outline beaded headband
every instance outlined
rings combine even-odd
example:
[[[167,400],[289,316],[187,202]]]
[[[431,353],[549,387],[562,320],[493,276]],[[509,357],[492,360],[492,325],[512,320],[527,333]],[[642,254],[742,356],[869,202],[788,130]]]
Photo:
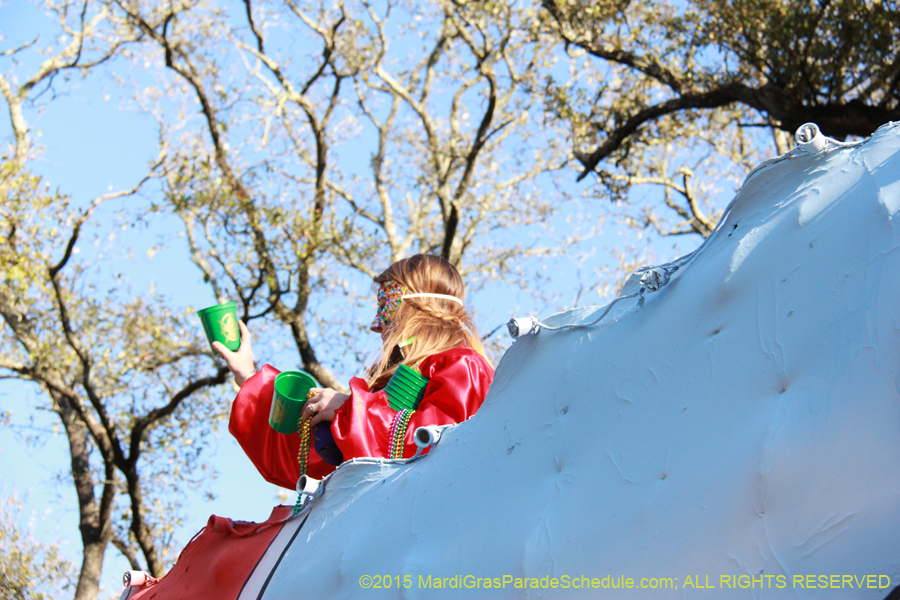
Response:
[[[375,318],[370,326],[372,330],[386,326],[392,321],[393,317],[400,305],[403,298],[436,298],[450,300],[455,302],[462,306],[464,302],[459,298],[451,295],[432,293],[422,293],[404,294],[405,289],[400,283],[393,281],[387,281],[380,284],[377,294],[378,310]]]

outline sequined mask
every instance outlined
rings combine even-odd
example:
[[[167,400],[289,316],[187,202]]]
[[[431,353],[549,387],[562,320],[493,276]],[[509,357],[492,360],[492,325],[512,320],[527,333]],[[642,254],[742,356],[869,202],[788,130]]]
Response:
[[[402,300],[404,289],[400,283],[393,281],[386,281],[380,285],[377,294],[378,310],[375,318],[369,328],[373,330],[387,326],[392,320]]]

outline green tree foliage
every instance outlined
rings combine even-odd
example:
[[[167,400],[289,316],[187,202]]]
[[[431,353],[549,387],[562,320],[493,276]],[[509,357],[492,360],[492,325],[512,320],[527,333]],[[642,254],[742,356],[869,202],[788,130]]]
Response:
[[[165,556],[165,544],[159,545],[177,521],[178,494],[163,486],[195,485],[200,464],[197,423],[214,422],[225,408],[216,403],[200,401],[209,387],[225,381],[226,368],[209,364],[190,329],[189,316],[156,298],[132,297],[126,287],[101,290],[89,274],[96,265],[75,260],[82,227],[107,197],[98,198],[85,210],[72,209],[69,198],[50,193],[40,180],[7,164],[0,185],[0,223],[7,236],[0,259],[4,276],[0,290],[0,309],[6,325],[0,344],[0,366],[11,376],[41,386],[47,402],[42,407],[57,414],[68,441],[71,460],[69,467],[77,496],[84,557],[75,597],[95,597],[106,546],[112,542],[135,564],[135,545],[151,569],[160,572]],[[151,499],[144,490],[153,490]]]
[[[162,11],[156,3],[123,3],[118,13],[141,34],[143,58],[163,57],[166,70],[149,108],[163,125],[177,121],[162,100],[199,105],[202,115],[176,131],[163,127],[165,201],[156,208],[177,214],[183,221],[193,260],[219,298],[236,298],[243,320],[274,319],[286,328],[305,368],[320,381],[340,389],[343,383],[323,365],[310,339],[310,323],[336,339],[347,326],[341,316],[334,323],[315,308],[317,296],[348,293],[340,273],[369,277],[398,258],[420,251],[440,253],[468,275],[497,278],[510,260],[547,253],[547,249],[522,243],[496,244],[493,231],[542,223],[553,212],[553,201],[537,191],[536,181],[566,166],[565,141],[551,129],[538,133],[532,124],[542,116],[540,101],[533,94],[541,64],[550,60],[551,41],[534,38],[528,27],[529,17],[523,9],[505,6],[462,6],[451,2],[417,3],[320,2],[252,3],[247,0],[240,11],[225,14],[215,3],[186,3]],[[308,39],[307,56],[293,57],[284,46],[293,39]]]
[[[590,71],[581,84],[547,85],[555,113],[571,123],[577,158],[583,167],[579,179],[595,172],[606,188],[616,191],[616,183],[654,183],[665,187],[665,205],[676,212],[681,222],[663,227],[658,212],[646,210],[640,224],[654,224],[664,234],[695,233],[708,236],[717,219],[696,188],[698,179],[710,181],[730,163],[745,171],[754,141],[754,129],[772,128],[779,153],[789,150],[788,138],[803,122],[816,122],[825,134],[837,138],[869,135],[881,124],[900,119],[900,17],[897,2],[877,0],[694,0],[684,3],[637,3],[626,0],[542,0],[548,29],[568,46],[571,55],[581,53],[589,57]],[[672,163],[671,141],[678,140],[680,159]]]
[[[16,496],[3,498],[0,513],[0,600],[50,600],[73,587],[75,576],[75,567],[61,556],[57,544],[44,544],[35,539],[33,530],[34,524],[30,523],[25,527],[22,522],[23,506]]]

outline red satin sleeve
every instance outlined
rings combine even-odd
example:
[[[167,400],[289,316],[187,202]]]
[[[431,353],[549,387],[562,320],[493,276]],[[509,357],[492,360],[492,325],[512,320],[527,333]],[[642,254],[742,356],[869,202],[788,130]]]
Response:
[[[416,428],[429,425],[445,425],[462,422],[474,415],[483,403],[493,377],[493,370],[481,355],[469,348],[456,348],[429,357],[420,364],[420,371],[429,381],[420,404],[410,419],[404,442],[404,457],[414,456],[416,449],[412,436]],[[336,412],[332,427],[332,433],[345,459],[363,456],[390,457],[390,430],[397,412],[390,408],[385,391],[371,392],[363,379],[355,378],[349,383],[353,394]]]
[[[474,415],[483,402],[493,377],[494,371],[481,355],[467,348],[457,348],[431,356],[421,363],[420,371],[429,381],[422,400],[410,420],[404,442],[404,457],[414,456],[416,449],[412,436],[416,428],[429,425],[444,425],[462,422]],[[232,406],[229,430],[263,477],[271,483],[294,490],[299,474],[297,456],[299,448],[299,434],[277,434],[268,424],[275,378],[280,371],[266,364],[262,369],[244,383]],[[361,457],[389,457],[390,430],[397,412],[389,407],[385,391],[371,392],[363,379],[354,378],[350,380],[351,396],[336,412],[330,429],[345,460]],[[324,462],[311,447],[307,473],[318,480],[333,471],[335,467]]]
[[[295,489],[299,473],[299,466],[297,459],[300,438],[298,434],[282,434],[275,431],[270,427],[268,421],[274,388],[274,381],[279,371],[269,365],[264,365],[261,369],[244,383],[233,404],[229,424],[229,431],[236,439],[246,454],[266,481],[288,489]],[[319,479],[333,471],[335,467],[327,464],[311,448],[307,472],[310,476]]]

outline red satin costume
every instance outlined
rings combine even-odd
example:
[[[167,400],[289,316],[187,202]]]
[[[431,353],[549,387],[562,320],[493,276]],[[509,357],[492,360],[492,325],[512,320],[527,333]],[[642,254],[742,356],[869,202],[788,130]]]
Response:
[[[427,357],[419,366],[422,375],[429,379],[423,398],[410,420],[404,442],[404,457],[412,457],[417,449],[412,438],[416,428],[429,425],[444,425],[462,422],[474,415],[483,402],[495,372],[482,356],[469,348],[459,347]],[[293,490],[299,475],[298,457],[299,434],[280,434],[271,429],[268,423],[275,378],[279,371],[267,364],[244,383],[232,406],[229,429],[266,481]],[[371,392],[363,379],[354,378],[350,380],[351,396],[336,412],[331,431],[345,461],[357,457],[389,457],[389,441],[391,425],[397,412],[390,408],[385,391]],[[311,447],[307,473],[318,480],[336,468],[324,462]]]

